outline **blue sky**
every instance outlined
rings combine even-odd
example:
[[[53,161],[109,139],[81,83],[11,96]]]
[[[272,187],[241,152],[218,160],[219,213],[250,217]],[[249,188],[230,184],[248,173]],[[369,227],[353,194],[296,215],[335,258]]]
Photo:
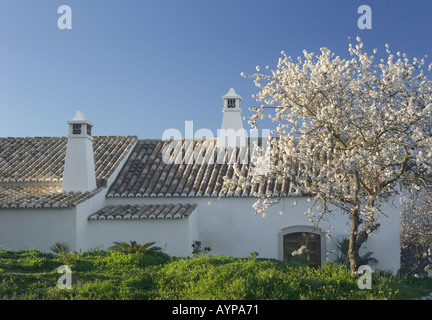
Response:
[[[140,138],[161,138],[165,129],[174,128],[184,132],[185,121],[193,121],[195,130],[206,127],[216,133],[222,122],[222,97],[232,86],[243,98],[242,107],[244,116],[250,116],[249,107],[260,105],[251,96],[258,91],[252,80],[241,77],[240,73],[253,74],[257,65],[274,67],[283,49],[291,57],[301,56],[303,49],[318,52],[320,47],[327,47],[342,57],[348,57],[348,37],[361,36],[367,50],[378,49],[378,53],[385,52],[384,44],[389,43],[391,50],[405,52],[409,58],[429,56],[428,65],[432,59],[432,1],[301,0],[211,0],[103,0],[0,0],[0,136],[66,136],[67,130],[66,121],[72,119],[77,110],[81,110],[94,125],[94,135],[136,135]],[[60,30],[56,22],[61,15],[56,11],[60,5],[68,5],[72,10],[72,30]],[[369,5],[372,10],[372,29],[359,29],[356,22],[361,15],[356,11],[360,5]]]

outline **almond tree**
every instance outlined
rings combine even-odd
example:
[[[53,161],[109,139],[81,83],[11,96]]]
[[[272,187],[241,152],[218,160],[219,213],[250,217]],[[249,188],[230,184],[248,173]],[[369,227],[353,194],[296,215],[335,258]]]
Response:
[[[258,128],[258,122],[270,110],[268,116],[277,124],[271,140],[270,159],[265,175],[246,175],[240,170],[235,170],[236,174],[226,183],[249,186],[258,181],[273,176],[279,179],[290,179],[296,186],[298,194],[308,195],[314,200],[307,214],[311,220],[317,223],[336,208],[347,214],[350,220],[349,255],[351,275],[355,278],[359,265],[359,250],[363,242],[374,232],[380,228],[379,216],[386,213],[381,210],[383,203],[398,193],[402,186],[423,187],[428,184],[427,175],[431,172],[432,148],[431,130],[432,126],[432,83],[426,77],[432,66],[424,71],[425,59],[410,61],[405,54],[398,53],[394,57],[387,44],[385,58],[374,62],[377,49],[370,55],[364,51],[362,39],[358,38],[356,46],[349,44],[350,59],[342,59],[326,48],[321,48],[319,55],[304,51],[304,58],[299,57],[295,62],[283,52],[275,70],[269,70],[267,74],[261,74],[259,66],[256,74],[243,76],[252,78],[259,91],[254,97],[262,104],[260,108],[251,108],[253,115],[248,120],[253,127]],[[254,207],[264,214],[271,205],[281,200],[265,194],[256,194],[260,198]]]

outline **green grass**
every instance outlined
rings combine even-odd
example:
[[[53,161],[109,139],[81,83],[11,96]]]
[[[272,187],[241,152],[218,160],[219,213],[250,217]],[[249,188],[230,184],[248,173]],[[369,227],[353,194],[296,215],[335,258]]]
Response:
[[[32,250],[25,251],[0,251],[0,299],[28,299],[49,300],[53,299],[82,300],[112,300],[116,299],[129,300],[145,299],[158,300],[191,300],[313,300],[415,299],[424,296],[432,292],[432,280],[407,277],[403,279],[386,274],[372,275],[372,289],[359,290],[356,280],[351,278],[347,268],[327,264],[317,270],[300,265],[292,265],[279,260],[254,258],[250,257],[240,258],[221,256],[205,256],[186,258],[171,257],[161,252],[127,254],[116,252],[96,250],[73,255],[72,282],[72,289],[61,289],[56,285],[60,275],[56,269],[65,262],[65,257]]]

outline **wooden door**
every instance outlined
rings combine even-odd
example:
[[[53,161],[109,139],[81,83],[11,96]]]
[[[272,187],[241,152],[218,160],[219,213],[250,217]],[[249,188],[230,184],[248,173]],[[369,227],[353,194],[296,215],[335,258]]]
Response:
[[[313,267],[317,267],[321,266],[321,236],[317,234],[305,232],[298,232],[294,233],[285,234],[283,240],[284,250],[284,261],[292,261],[296,258],[291,253],[297,250],[303,246],[306,246],[307,249],[304,257],[306,257],[309,266]]]

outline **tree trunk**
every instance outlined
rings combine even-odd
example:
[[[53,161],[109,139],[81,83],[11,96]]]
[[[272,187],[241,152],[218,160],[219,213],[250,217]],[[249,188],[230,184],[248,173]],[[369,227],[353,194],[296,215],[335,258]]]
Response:
[[[348,257],[349,257],[351,276],[356,279],[358,276],[357,272],[361,262],[359,251],[362,245],[368,238],[368,234],[373,232],[380,227],[380,223],[374,223],[372,219],[367,224],[362,226],[361,230],[359,230],[361,221],[360,216],[360,211],[357,206],[353,208],[351,215],[351,220],[352,224],[349,242]]]
[[[358,216],[359,212],[358,208],[354,208],[353,210],[351,219],[352,223],[349,241],[348,258],[349,258],[351,275],[353,278],[357,278],[358,276],[357,272],[360,265],[360,258],[359,251],[361,244],[358,240],[360,240],[358,236],[359,222],[359,218]]]

